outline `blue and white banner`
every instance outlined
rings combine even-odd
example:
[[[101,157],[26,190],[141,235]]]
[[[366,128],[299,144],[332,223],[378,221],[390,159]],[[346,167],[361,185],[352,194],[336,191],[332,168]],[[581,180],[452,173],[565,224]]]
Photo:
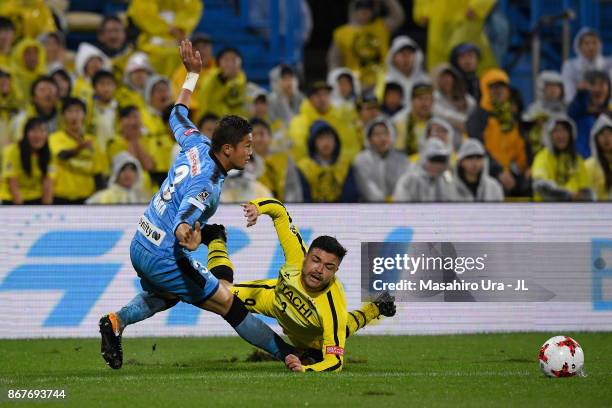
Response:
[[[589,301],[569,303],[401,303],[396,316],[366,328],[362,333],[377,334],[419,334],[500,331],[560,330],[612,330],[612,204],[503,204],[357,205],[287,205],[306,242],[321,234],[334,235],[349,251],[337,274],[345,286],[349,308],[358,308],[361,303],[361,242],[489,242],[580,243],[590,247],[591,259],[558,271],[575,274],[590,281],[584,295]],[[139,206],[95,207],[0,207],[0,320],[0,338],[57,337],[97,337],[97,321],[102,314],[119,309],[141,289],[129,259],[129,246],[144,208]],[[230,255],[236,267],[236,281],[275,277],[283,258],[272,223],[264,216],[255,226],[247,229],[239,205],[222,205],[212,221],[225,224],[228,229]],[[127,329],[130,336],[230,335],[234,331],[219,317],[186,304],[179,305]],[[205,262],[205,250],[198,254]]]

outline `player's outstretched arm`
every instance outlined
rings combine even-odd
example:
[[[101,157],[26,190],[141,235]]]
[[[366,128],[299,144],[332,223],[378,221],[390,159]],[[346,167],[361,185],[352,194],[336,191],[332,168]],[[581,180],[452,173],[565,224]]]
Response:
[[[170,116],[170,127],[178,144],[185,150],[202,141],[206,142],[209,139],[193,137],[192,134],[200,134],[198,129],[189,118],[189,105],[191,100],[191,96],[196,86],[200,71],[202,67],[201,57],[198,51],[193,52],[192,43],[188,40],[182,40],[180,47],[180,55],[187,72],[186,78]]]
[[[187,75],[184,83],[180,91],[175,104],[182,104],[189,107],[192,94],[195,88],[202,66],[201,56],[198,50],[194,51],[191,42],[188,40],[182,40],[179,48],[181,59],[187,71]]]
[[[255,224],[260,214],[267,214],[272,218],[277,235],[285,256],[286,263],[292,265],[301,266],[307,251],[306,247],[296,226],[292,224],[292,220],[283,204],[279,201],[271,198],[261,198],[253,200],[249,203],[243,204],[244,214],[247,220],[247,228]]]

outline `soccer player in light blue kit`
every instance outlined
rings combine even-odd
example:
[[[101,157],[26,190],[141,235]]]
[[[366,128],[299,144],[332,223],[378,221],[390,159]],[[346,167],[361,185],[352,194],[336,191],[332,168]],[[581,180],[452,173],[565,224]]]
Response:
[[[188,73],[171,114],[170,125],[181,150],[161,187],[138,222],[137,231],[131,243],[130,254],[132,264],[140,278],[143,291],[119,311],[103,316],[99,323],[101,338],[101,352],[104,359],[111,368],[117,369],[121,367],[123,359],[121,336],[125,327],[150,317],[177,304],[179,300],[221,315],[243,339],[282,360],[292,352],[292,348],[264,323],[248,312],[242,301],[237,297],[202,265],[190,257],[190,252],[196,250],[202,241],[204,232],[201,228],[216,211],[224,179],[230,169],[243,169],[251,154],[251,128],[247,121],[237,116],[227,116],[222,118],[212,137],[212,141],[202,134],[188,118],[188,107],[202,64],[198,50],[194,53],[190,41],[182,41],[180,48],[181,57]]]

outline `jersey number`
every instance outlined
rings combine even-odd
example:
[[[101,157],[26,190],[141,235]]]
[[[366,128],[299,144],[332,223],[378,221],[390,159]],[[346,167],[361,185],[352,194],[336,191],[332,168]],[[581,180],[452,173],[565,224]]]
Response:
[[[173,180],[173,183],[170,183],[168,178],[166,181],[166,185],[162,191],[162,199],[167,202],[170,201],[175,190],[175,186],[182,182],[186,178],[189,173],[189,166],[183,165],[175,169]]]

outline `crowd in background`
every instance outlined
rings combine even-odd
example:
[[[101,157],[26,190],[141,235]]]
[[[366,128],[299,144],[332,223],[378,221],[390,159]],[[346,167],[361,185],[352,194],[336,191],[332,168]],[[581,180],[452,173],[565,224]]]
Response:
[[[204,135],[212,137],[217,122],[222,115],[235,114],[249,118],[253,129],[253,155],[246,169],[228,174],[221,198],[222,202],[241,202],[262,196],[273,196],[285,202],[411,202],[532,200],[541,201],[591,201],[612,199],[612,120],[609,115],[611,59],[602,56],[602,42],[597,32],[585,27],[575,36],[573,58],[564,62],[560,72],[544,71],[537,77],[537,97],[527,108],[505,72],[497,67],[496,54],[482,27],[496,0],[455,0],[450,8],[445,0],[414,1],[414,21],[407,21],[398,0],[357,0],[350,3],[349,22],[335,29],[328,54],[328,78],[303,80],[297,68],[282,64],[271,70],[269,88],[247,81],[239,50],[225,47],[213,55],[213,38],[193,31],[202,16],[202,1],[184,0],[180,2],[132,0],[126,14],[140,32],[135,42],[129,42],[124,17],[106,16],[98,28],[96,44],[81,43],[75,52],[67,51],[65,37],[44,0],[29,0],[27,7],[17,0],[0,1],[0,124],[1,172],[0,199],[3,204],[94,204],[147,203],[159,188],[180,149],[167,125],[172,105],[186,75],[177,52],[176,42],[189,37],[204,61],[189,113]],[[405,23],[427,26],[427,56],[412,38],[392,34]]]

